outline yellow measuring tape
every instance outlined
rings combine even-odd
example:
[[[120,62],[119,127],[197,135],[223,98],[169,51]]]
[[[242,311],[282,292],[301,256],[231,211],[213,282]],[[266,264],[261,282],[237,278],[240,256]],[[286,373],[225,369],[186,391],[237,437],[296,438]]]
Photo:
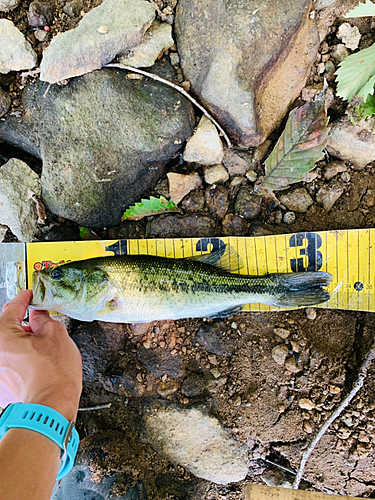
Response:
[[[147,254],[175,258],[184,258],[212,251],[226,245],[236,250],[245,265],[239,270],[240,274],[259,275],[271,273],[287,273],[301,271],[322,271],[331,273],[334,279],[328,290],[331,295],[330,301],[318,307],[363,311],[375,311],[375,229],[349,230],[317,232],[304,232],[295,234],[253,237],[233,237],[187,238],[131,240],[94,240],[90,241],[26,243],[26,263],[28,285],[31,289],[33,271],[59,263],[102,256]],[[244,306],[244,310],[256,311],[279,310],[279,308],[258,304]]]

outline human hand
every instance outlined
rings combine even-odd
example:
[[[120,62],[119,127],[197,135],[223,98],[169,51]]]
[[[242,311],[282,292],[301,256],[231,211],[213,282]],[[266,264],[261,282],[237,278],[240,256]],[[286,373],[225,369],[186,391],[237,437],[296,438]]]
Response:
[[[58,411],[70,421],[75,421],[77,413],[82,386],[82,360],[78,349],[62,323],[53,320],[46,311],[30,310],[29,328],[21,325],[32,296],[31,290],[21,292],[8,304],[0,318],[0,406],[4,407],[8,404],[13,402],[34,403],[48,406]]]

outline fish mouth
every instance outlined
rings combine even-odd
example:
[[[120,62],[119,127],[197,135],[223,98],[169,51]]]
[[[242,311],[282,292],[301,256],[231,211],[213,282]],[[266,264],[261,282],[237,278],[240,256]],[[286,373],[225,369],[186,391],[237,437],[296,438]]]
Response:
[[[34,272],[33,277],[33,299],[30,305],[35,307],[40,306],[41,306],[45,298],[46,294],[46,288],[42,280],[39,272]]]

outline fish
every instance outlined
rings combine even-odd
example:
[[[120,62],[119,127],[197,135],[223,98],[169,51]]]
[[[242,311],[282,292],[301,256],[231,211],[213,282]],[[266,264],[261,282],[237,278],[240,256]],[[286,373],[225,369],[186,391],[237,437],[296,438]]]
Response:
[[[278,273],[261,276],[252,276],[230,272],[228,268],[233,268],[233,255],[237,255],[238,268],[242,266],[238,254],[232,253],[232,258],[225,258],[223,250],[219,249],[211,253],[196,257],[177,259],[147,255],[125,255],[100,257],[57,265],[49,268],[33,272],[33,299],[31,305],[34,309],[56,311],[81,321],[91,321],[96,320],[118,323],[139,323],[157,320],[174,320],[188,318],[228,317],[239,311],[247,303],[260,303],[272,306],[289,307],[311,306],[325,302],[330,298],[329,294],[324,288],[328,286],[332,279],[332,275],[325,272],[314,272]]]

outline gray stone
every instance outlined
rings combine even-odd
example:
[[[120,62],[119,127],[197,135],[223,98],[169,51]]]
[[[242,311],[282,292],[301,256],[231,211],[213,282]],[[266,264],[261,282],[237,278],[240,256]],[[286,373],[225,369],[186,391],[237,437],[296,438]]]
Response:
[[[214,165],[222,162],[223,156],[223,146],[215,125],[210,120],[203,115],[198,126],[192,137],[187,142],[183,155],[186,162],[195,162],[204,165]]]
[[[222,427],[217,419],[207,414],[203,409],[197,408],[184,409],[173,405],[162,405],[154,402],[144,413],[143,419],[144,427],[144,439],[159,453],[172,462],[181,465],[196,476],[218,484],[226,484],[241,481],[246,477],[249,465],[248,451],[244,446],[240,446],[230,433]]]
[[[351,122],[347,116],[334,123],[328,138],[327,148],[330,154],[342,160],[352,160],[359,168],[363,168],[369,163],[375,160],[375,137],[373,132],[375,128],[375,117],[373,116],[354,123]]]
[[[245,175],[245,174],[249,168],[249,165],[247,161],[229,149],[226,149],[224,154],[223,163],[227,169],[230,175]]]
[[[16,7],[17,7],[20,2],[20,0],[0,0],[0,12],[7,12],[14,9]]]
[[[254,146],[263,142],[274,128],[280,124],[291,104],[301,92],[312,64],[316,59],[319,43],[315,21],[309,17],[311,0],[293,0],[267,1],[259,0],[220,2],[213,0],[179,0],[176,11],[175,35],[185,79],[191,82],[192,90],[200,100],[220,121],[237,141],[245,146]]]
[[[29,189],[33,191],[37,196],[40,196],[40,190],[39,179],[36,173],[29,168],[27,164],[17,159],[11,159],[4,165],[0,167],[0,223],[9,227],[12,232],[20,241],[27,242],[33,241],[37,228],[37,224],[38,218],[34,201],[29,199]]]
[[[24,69],[30,69],[36,66],[37,56],[30,43],[26,40],[24,36],[9,19],[0,19],[0,45],[1,49],[0,54],[0,73],[8,73],[11,71],[18,71]]]
[[[168,216],[160,216],[155,218],[149,222],[149,226],[148,232],[151,237],[171,238],[172,237],[191,237],[192,234],[197,237],[212,236],[216,236],[216,227],[212,219],[208,217],[195,215],[177,216],[170,215]]]
[[[232,354],[234,349],[232,340],[228,336],[224,336],[227,330],[226,324],[223,322],[215,322],[210,324],[202,325],[198,330],[195,337],[195,342],[206,351],[210,353],[222,356],[229,356]]]
[[[280,344],[275,346],[272,350],[272,357],[277,364],[281,366],[283,366],[287,357],[289,352],[288,347],[284,344]]]
[[[116,55],[141,43],[143,35],[152,22],[155,16],[155,7],[145,0],[105,0],[101,5],[93,9],[83,17],[77,28],[57,35],[43,54],[40,79],[47,82],[54,83],[90,72],[101,67],[112,60]],[[124,11],[128,15],[123,15]]]
[[[244,187],[240,189],[235,202],[235,210],[237,214],[245,218],[250,220],[255,218],[259,215],[261,208],[262,201],[262,197],[257,195],[253,194],[253,190],[249,188]]]
[[[234,214],[227,214],[224,219],[222,223],[223,231],[223,235],[228,236],[235,236],[246,235],[248,231],[248,222],[244,218]]]
[[[43,200],[49,209],[57,215],[73,220],[86,227],[117,226],[125,209],[138,200],[146,190],[152,188],[163,174],[166,163],[178,152],[180,146],[192,133],[194,117],[190,103],[170,88],[152,80],[128,80],[124,71],[110,69],[103,69],[75,79],[66,86],[53,86],[43,99],[47,84],[28,87],[24,100],[27,108],[34,116],[39,138],[43,167],[41,182]],[[173,79],[173,70],[169,65],[159,69],[159,74]],[[173,105],[179,100],[178,110]]]
[[[206,166],[204,169],[204,179],[207,184],[216,184],[225,182],[229,179],[229,175],[227,169],[221,164],[216,164],[218,165]]]
[[[222,219],[225,215],[229,207],[229,203],[230,203],[228,190],[224,186],[220,186],[214,187],[206,189],[206,204],[210,211],[212,216]]]
[[[318,0],[316,6],[316,10],[318,10],[318,11],[328,7],[332,5],[337,0]]]
[[[84,4],[83,0],[72,0],[66,4],[63,8],[63,12],[72,18],[77,17],[79,17],[82,10],[84,6]]]
[[[344,191],[344,186],[340,182],[336,183],[333,183],[327,186],[322,186],[319,190],[316,195],[316,202],[321,205],[322,205],[325,211],[329,212],[332,208],[336,201],[340,198]]]
[[[194,190],[186,196],[182,202],[182,208],[187,211],[199,211],[203,209],[205,204],[204,195],[202,191],[198,190]]]
[[[288,211],[289,212],[285,212],[285,213],[283,216],[283,221],[284,223],[289,225],[294,223],[296,219],[296,216],[294,212]]]
[[[292,191],[278,196],[281,204],[286,206],[288,209],[298,213],[302,213],[306,212],[313,203],[312,199],[305,188],[297,188]]]
[[[160,23],[157,21],[154,22],[144,35],[142,43],[134,48],[127,50],[124,54],[120,54],[118,57],[119,62],[125,65],[138,68],[141,67],[149,67],[154,64],[159,55],[171,47],[174,43],[172,36],[172,27],[167,23]]]
[[[334,177],[339,173],[347,171],[347,168],[344,162],[342,162],[334,160],[329,163],[325,168],[324,175],[325,180],[330,180]]]
[[[51,24],[54,18],[54,15],[56,4],[54,0],[33,0],[30,5],[27,16],[28,18],[29,25],[33,27],[38,27],[47,26]]]
[[[337,32],[336,36],[341,39],[347,48],[354,50],[358,48],[361,37],[361,34],[357,26],[352,26],[347,22],[341,24]]]
[[[1,88],[0,89],[0,117],[4,116],[8,111],[10,107],[11,101],[11,99],[9,95]]]

